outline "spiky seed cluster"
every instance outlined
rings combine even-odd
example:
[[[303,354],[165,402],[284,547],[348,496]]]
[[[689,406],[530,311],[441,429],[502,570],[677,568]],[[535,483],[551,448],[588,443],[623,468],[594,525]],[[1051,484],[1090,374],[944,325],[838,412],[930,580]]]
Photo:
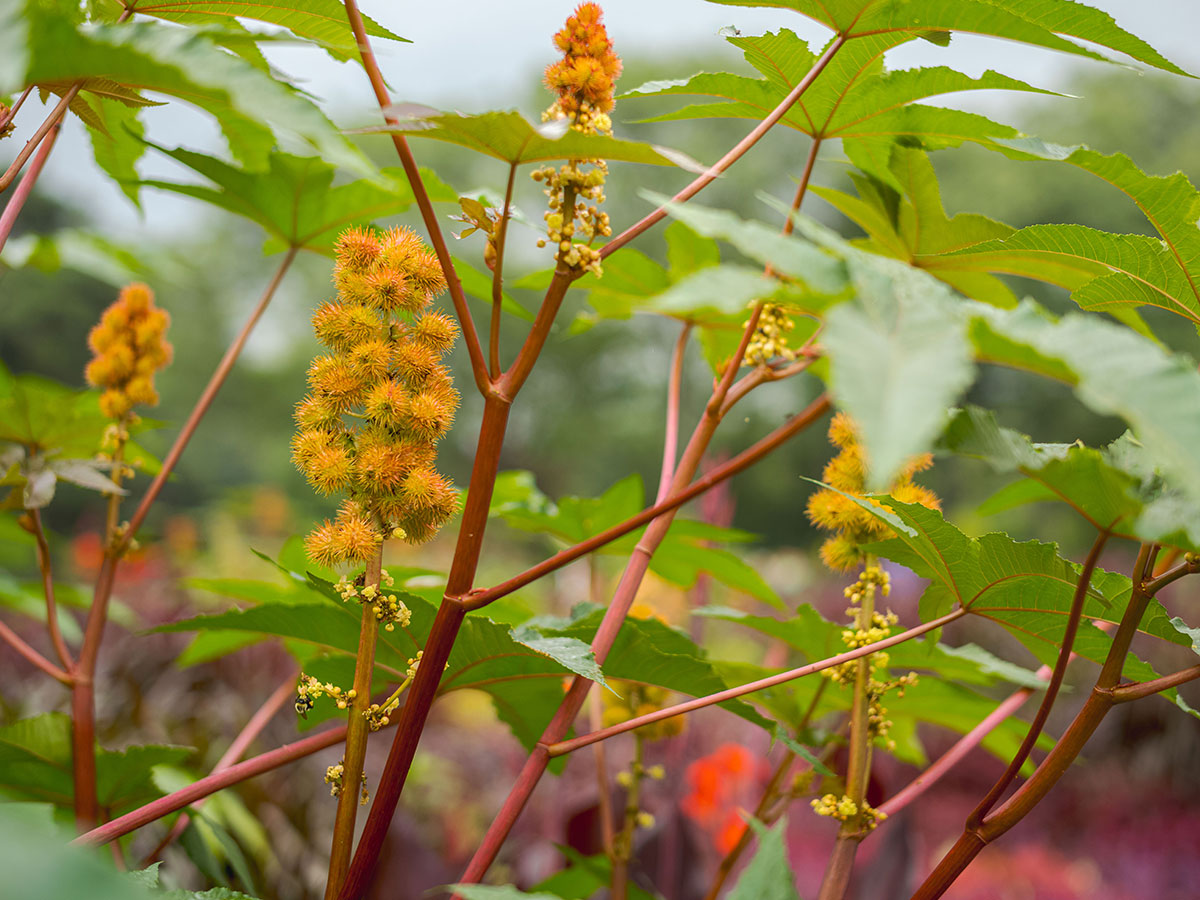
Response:
[[[817,527],[836,532],[821,547],[822,561],[836,571],[848,571],[861,563],[863,558],[862,545],[886,539],[894,534],[890,527],[860,506],[851,496],[862,498],[865,494],[866,462],[853,421],[843,412],[834,416],[829,429],[829,440],[841,450],[826,466],[823,473],[824,481],[836,490],[823,489],[811,495],[807,507],[808,517]],[[930,468],[933,462],[931,454],[922,454],[909,461],[888,491],[895,500],[908,504],[918,504],[933,509],[940,509],[940,500],[933,492],[913,482],[914,475]]]
[[[164,336],[171,319],[167,312],[155,306],[153,293],[147,285],[130,284],[120,292],[117,300],[103,312],[100,322],[89,332],[88,343],[94,355],[84,371],[88,384],[105,389],[99,401],[104,416],[118,420],[127,416],[135,405],[156,405],[159,399],[154,383],[154,375],[172,360],[172,348]]]
[[[745,354],[743,365],[756,365],[765,364],[777,356],[787,360],[795,359],[795,351],[788,346],[787,333],[793,330],[794,322],[778,305],[767,303],[763,307]],[[743,323],[743,328],[750,323]]]
[[[343,492],[347,495],[333,521],[327,520],[306,538],[306,551],[315,562],[326,565],[366,561],[389,532],[416,544],[431,538],[457,508],[457,492],[434,468],[436,445],[452,425],[460,398],[441,359],[458,337],[454,321],[428,307],[447,285],[436,257],[409,229],[399,228],[382,233],[356,227],[343,233],[337,241],[334,275],[338,297],[318,307],[312,319],[316,336],[331,352],[315,358],[307,374],[311,391],[296,407],[297,433],[292,444],[294,461],[315,489],[324,494]],[[382,608],[381,620],[399,621],[401,611]]]
[[[602,11],[596,3],[583,3],[554,37],[555,45],[563,51],[564,57],[546,68],[545,84],[559,96],[543,116],[543,120],[569,119],[569,128],[587,134],[611,134],[614,83],[621,70],[621,63],[601,22]],[[545,214],[547,237],[537,243],[539,247],[550,243],[556,246],[558,260],[571,268],[601,274],[599,251],[590,246],[596,237],[612,235],[608,216],[597,208],[606,199],[603,190],[608,168],[602,159],[572,160],[560,167],[547,166],[532,172],[533,180],[546,183],[549,209]]]

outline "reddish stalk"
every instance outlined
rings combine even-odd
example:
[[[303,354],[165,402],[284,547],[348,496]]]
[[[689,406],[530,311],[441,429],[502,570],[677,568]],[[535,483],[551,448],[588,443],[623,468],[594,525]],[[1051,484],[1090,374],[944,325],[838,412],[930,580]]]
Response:
[[[981,744],[985,738],[1018,710],[1034,692],[1033,688],[1021,687],[1000,703],[993,711],[962,737],[944,754],[917,776],[906,786],[880,805],[878,811],[887,816],[892,816],[916,800]],[[1050,670],[1044,666],[1045,677],[1049,678]]]
[[[470,359],[476,385],[482,395],[487,396],[491,390],[488,369],[475,325],[440,226],[414,157],[403,134],[392,132],[391,138],[399,156],[444,274]],[[400,120],[387,112],[392,102],[365,28],[365,24],[355,0],[343,0],[350,26],[355,36],[361,60],[385,120],[388,124],[397,125]]]
[[[874,643],[855,648],[838,655],[706,696],[697,698],[655,711],[600,730],[546,746],[547,755],[553,758],[640,727],[772,687],[848,662],[853,661],[912,639],[950,623],[967,614],[967,610],[960,608],[940,617]]]
[[[51,677],[68,686],[74,684],[71,674],[57,666],[29,644],[4,622],[0,619],[0,638],[7,643],[20,655],[33,665]]]
[[[0,120],[0,131],[7,127],[14,121],[17,114],[22,106],[33,90],[33,86],[28,86],[20,95],[8,112]]]
[[[1011,829],[1039,803],[1066,772],[1114,704],[1114,689],[1119,678],[1133,637],[1152,597],[1145,589],[1147,575],[1152,567],[1159,548],[1155,545],[1143,543],[1134,570],[1132,596],[1112,641],[1104,663],[1091,694],[1080,711],[1054,747],[1034,772],[1007,801],[977,824],[967,826],[956,843],[912,896],[912,900],[936,900],[942,896],[985,846]]]
[[[658,494],[655,503],[661,503],[667,496],[674,471],[677,454],[682,371],[685,351],[692,326],[690,321],[683,325],[673,351],[668,386],[664,447]]]
[[[161,469],[147,490],[129,523],[118,538],[109,542],[94,589],[92,604],[88,614],[83,643],[75,670],[72,703],[73,731],[73,765],[76,795],[76,818],[81,827],[92,827],[99,812],[95,800],[95,759],[94,678],[117,566],[160,491],[235,363],[253,328],[265,310],[298,251],[294,246],[289,249],[257,305],[221,360],[163,462]]]
[[[982,822],[985,817],[1019,773],[1021,768],[1032,750],[1044,726],[1062,683],[1069,662],[1092,575],[1110,533],[1106,531],[1097,536],[1081,570],[1069,613],[1059,654],[1044,695],[1028,731],[1017,752],[1002,775],[968,817],[966,826],[969,830]]]
[[[17,219],[35,184],[53,148],[60,129],[59,124],[53,124],[49,135],[42,143],[28,171],[12,195],[0,216],[0,250],[2,250],[10,235]]]
[[[343,771],[336,813],[325,899],[333,900],[344,882],[350,861],[370,727],[367,711],[371,703],[371,684],[374,668],[378,621],[373,602],[364,600],[361,605],[361,625],[353,681],[353,695],[348,713],[348,724],[342,765]],[[367,562],[364,578],[364,588],[373,587],[378,590],[381,578],[382,550],[381,545]]]
[[[63,117],[80,88],[78,84],[70,87],[35,132],[26,143],[0,179],[0,192],[6,190],[13,182],[31,156],[48,136],[52,145]],[[39,154],[40,164],[35,160],[36,167],[39,171],[51,149],[46,147],[43,153]],[[38,177],[34,173],[34,180]]]
[[[813,139],[805,163],[792,203],[793,213],[798,210],[802,200],[806,193],[819,151],[823,139],[818,137]],[[795,215],[789,215],[783,227],[783,234],[789,235],[794,231]]]
[[[744,138],[710,168],[672,198],[672,202],[681,203],[690,199],[718,177],[760,140],[788,111],[819,75],[848,38],[839,34],[833,40],[804,77],[768,116],[764,119]],[[606,257],[666,217],[665,209],[660,207],[609,241],[601,250],[602,257]]]
[[[74,839],[71,843],[89,846],[98,846],[112,841],[226,788],[340,743],[345,738],[346,726],[340,725],[333,728],[280,747],[213,773],[186,787],[167,795],[91,830]]]
[[[475,610],[515,591],[621,537],[706,492],[719,483],[745,470],[829,411],[830,403],[828,395],[821,395],[810,406],[746,450],[725,463],[712,469],[683,490],[671,493],[661,502],[614,526],[574,546],[561,551],[522,573],[494,587],[471,594],[466,603],[467,610]]]
[[[252,716],[211,770],[210,774],[217,774],[227,769],[241,758],[269,722],[294,695],[298,671],[294,671],[279,686]],[[185,811],[155,848],[142,861],[139,868],[146,868],[158,859],[161,853],[185,831],[190,821],[190,815]],[[198,810],[208,798],[203,798],[193,803],[192,808]]]
[[[49,548],[39,510],[35,509],[29,511],[33,534],[36,542],[38,564],[42,579],[46,607],[48,632],[58,657],[66,671],[70,672],[75,664],[63,637],[59,626]]]
[[[515,183],[517,165],[514,161],[510,166],[502,215],[496,226],[496,235],[494,243],[494,250],[492,290],[493,302],[489,332],[489,347],[490,377],[493,382],[499,379],[502,371],[499,354],[500,328],[503,299],[503,266],[507,229],[511,211],[511,201]]]
[[[1119,685],[1113,689],[1112,694],[1114,703],[1123,703],[1147,697],[1152,695],[1187,683],[1200,677],[1200,664],[1162,677],[1144,682],[1136,682]]]

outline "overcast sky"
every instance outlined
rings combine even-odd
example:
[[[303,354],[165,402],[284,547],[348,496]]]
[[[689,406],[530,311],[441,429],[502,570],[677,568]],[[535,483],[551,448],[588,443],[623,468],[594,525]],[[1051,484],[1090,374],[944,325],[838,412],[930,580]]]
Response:
[[[421,0],[367,0],[363,10],[414,43],[378,42],[378,54],[396,99],[473,111],[512,106],[528,95],[528,85],[556,55],[549,38],[576,4],[573,0],[441,0],[435,4]],[[696,0],[605,0],[605,18],[618,52],[625,56],[724,54],[726,68],[736,68],[741,56],[720,38],[718,31],[732,25],[748,35],[787,26],[815,44],[823,42],[829,33],[808,19],[787,11],[726,6]],[[46,177],[52,189],[98,211],[109,234],[162,233],[184,227],[194,205],[147,191],[144,220],[116,189],[97,176],[82,125],[72,120],[49,164]],[[934,64],[950,65],[974,75],[989,67],[1048,88],[1064,87],[1072,67],[1102,66],[1082,59],[997,40],[957,35],[946,50],[918,40],[888,55],[892,68]],[[1124,27],[1138,35],[1186,69],[1200,73],[1200,3],[1195,0],[1092,0],[1092,5],[1105,9]],[[372,98],[360,67],[332,62],[322,51],[284,46],[269,51],[272,62],[318,96],[333,120],[346,126],[362,124]],[[201,115],[169,108],[149,111],[150,138],[169,144],[211,150],[221,146],[214,129]],[[35,103],[22,112],[18,134],[6,141],[0,160],[6,162],[38,123]],[[972,97],[961,105],[993,112],[1014,101],[999,94]],[[146,173],[177,175],[169,162],[158,160],[142,164]]]

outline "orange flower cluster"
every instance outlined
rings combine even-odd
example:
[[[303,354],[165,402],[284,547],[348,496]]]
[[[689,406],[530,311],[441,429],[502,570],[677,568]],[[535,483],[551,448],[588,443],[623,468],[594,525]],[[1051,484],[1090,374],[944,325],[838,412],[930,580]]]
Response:
[[[823,489],[810,496],[807,508],[808,517],[817,527],[837,532],[821,546],[822,561],[832,570],[847,571],[860,564],[864,556],[861,545],[887,539],[894,534],[889,526],[869,513],[848,495],[862,497],[865,493],[866,462],[853,421],[845,414],[840,412],[834,416],[829,429],[829,440],[841,450],[826,466],[823,473],[824,481],[836,490]],[[912,482],[915,475],[930,468],[934,462],[928,453],[913,458],[905,467],[888,492],[894,499],[907,504],[919,504],[932,509],[940,509],[940,500],[932,491]]]
[[[556,109],[559,115],[570,116],[575,119],[589,119],[596,113],[605,114],[613,108],[613,94],[616,80],[622,69],[620,58],[614,53],[605,28],[601,23],[602,10],[596,3],[582,3],[566,22],[564,28],[554,35],[554,43],[564,54],[563,58],[547,67],[545,74],[545,85],[558,94]]]
[[[170,321],[168,313],[154,305],[154,295],[148,286],[139,283],[127,286],[121,291],[117,300],[104,311],[100,322],[89,332],[88,343],[94,355],[85,370],[85,378],[92,386],[106,388],[100,399],[101,410],[107,417],[118,420],[126,417],[137,404],[153,405],[158,403],[159,397],[153,382],[155,373],[172,361],[172,348],[164,336]]]
[[[439,361],[457,339],[457,327],[451,319],[428,308],[447,285],[436,257],[409,229],[399,228],[380,234],[368,229],[350,229],[337,240],[334,276],[338,297],[317,309],[312,320],[316,336],[332,353],[315,358],[308,372],[311,392],[297,406],[295,415],[299,428],[292,445],[294,463],[320,494],[347,493],[334,521],[327,520],[306,538],[306,551],[314,561],[324,565],[366,561],[388,533],[397,533],[413,544],[429,540],[457,508],[457,491],[435,468],[436,445],[452,425],[459,398],[447,368]]]

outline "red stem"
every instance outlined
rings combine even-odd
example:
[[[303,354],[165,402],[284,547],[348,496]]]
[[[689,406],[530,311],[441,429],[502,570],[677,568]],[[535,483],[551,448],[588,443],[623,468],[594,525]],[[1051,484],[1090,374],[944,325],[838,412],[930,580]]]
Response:
[[[29,662],[45,673],[66,685],[71,685],[73,681],[72,676],[66,671],[61,669],[25,641],[12,629],[0,619],[0,638],[9,644],[18,653]]]
[[[0,131],[7,127],[14,121],[17,114],[22,106],[33,90],[33,86],[28,86],[20,95],[17,100],[6,115],[0,119]]]
[[[888,816],[894,815],[914,801],[957,765],[991,733],[1018,710],[1034,692],[1033,688],[1021,687],[1000,703],[993,711],[962,737],[942,756],[917,776],[906,786],[878,807],[878,812]],[[1046,678],[1050,673],[1049,667],[1045,667]]]
[[[718,177],[743,155],[777,123],[808,88],[848,38],[839,34],[833,40],[804,77],[765,119],[709,169],[672,198],[673,202],[679,203],[687,201]],[[602,257],[606,257],[664,218],[666,214],[665,209],[660,207],[609,241],[600,251]]]
[[[226,788],[337,744],[344,739],[346,728],[344,724],[283,746],[209,775],[186,787],[165,796],[91,830],[74,839],[72,843],[89,846],[97,846],[105,844]]]
[[[661,503],[668,494],[675,467],[677,454],[681,385],[683,362],[688,338],[693,324],[689,321],[683,325],[673,351],[668,387],[665,434],[663,456],[658,493],[655,503]]]
[[[0,178],[0,193],[10,186],[33,153],[49,134],[52,143],[58,132],[58,128],[71,102],[79,91],[80,87],[77,83],[67,91],[27,142],[6,171]],[[41,165],[35,159],[35,165],[39,170],[44,164],[44,157],[50,153],[48,148],[40,155]]]
[[[577,749],[644,726],[785,683],[848,662],[853,661],[912,639],[950,623],[967,614],[966,610],[960,608],[950,613],[874,643],[853,649],[829,658],[706,696],[679,703],[573,739],[548,745],[547,750],[551,758],[567,754]]]
[[[1044,726],[1062,683],[1066,669],[1072,655],[1072,650],[1093,573],[1110,533],[1105,530],[1097,536],[1081,570],[1072,601],[1058,657],[1041,703],[1027,732],[1017,752],[1002,775],[968,817],[966,827],[971,829],[980,824],[1018,774],[1033,748]]]
[[[462,288],[437,218],[414,157],[403,134],[392,133],[391,137],[404,169],[444,274],[470,359],[477,388],[485,397],[492,389],[479,337]],[[343,0],[350,26],[355,36],[363,65],[386,122],[393,125],[399,124],[399,120],[386,112],[392,103],[366,31],[365,24],[355,0]]]
[[[50,133],[41,144],[28,172],[17,187],[0,216],[0,251],[4,247],[17,219],[37,180],[52,150],[61,127],[56,123],[49,129]],[[0,191],[8,185],[0,186]]]
[[[240,759],[269,722],[294,695],[298,671],[294,671],[279,686],[251,717],[209,773],[216,774],[226,770]],[[139,868],[146,868],[158,859],[164,849],[172,843],[185,831],[190,820],[188,813],[184,812],[156,847],[143,860]],[[204,804],[206,797],[193,803],[193,809],[198,809]]]
[[[1114,688],[1112,692],[1115,703],[1122,703],[1144,698],[1152,695],[1181,685],[1200,678],[1200,664],[1162,677],[1144,682],[1136,682],[1124,684]]]
[[[39,510],[35,509],[29,511],[37,547],[38,563],[42,578],[47,615],[47,627],[52,643],[59,658],[67,672],[71,672],[75,664],[63,637],[59,626],[49,548]]]

